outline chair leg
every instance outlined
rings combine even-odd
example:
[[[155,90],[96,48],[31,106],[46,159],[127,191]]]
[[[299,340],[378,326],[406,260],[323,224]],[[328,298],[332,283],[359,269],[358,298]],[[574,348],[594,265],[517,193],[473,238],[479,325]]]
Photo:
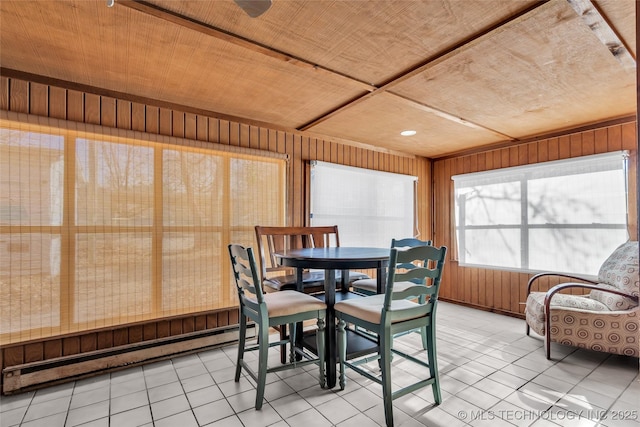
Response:
[[[427,350],[429,348],[428,346],[427,333],[427,329],[426,327],[422,327],[419,331],[422,341],[423,350]],[[426,300],[426,296],[422,294],[419,298],[419,302],[420,304],[424,304]]]
[[[546,358],[547,360],[551,360],[550,355],[550,346],[551,342],[550,337],[550,332],[551,331],[547,330],[545,336],[545,350]]]
[[[530,334],[530,328],[529,324],[526,324],[526,335],[529,336]]]
[[[287,353],[286,344],[282,344],[280,347],[280,355],[281,363],[283,364],[287,363]],[[282,341],[286,339],[287,335],[287,326],[285,325],[281,325],[280,328],[280,340]]]
[[[297,325],[294,323],[290,323],[292,324],[289,324],[289,363],[294,363],[296,360],[296,354],[295,349],[296,345],[296,341]]]
[[[545,318],[545,349],[546,359],[550,361],[550,346],[551,342],[550,333],[551,335],[550,326],[550,314],[548,310],[547,310]]]
[[[419,332],[421,336],[423,349],[426,350],[429,348],[427,337],[427,332],[426,327],[422,327]]]
[[[393,405],[391,383],[391,348],[392,344],[391,339],[392,338],[390,334],[380,333],[380,365],[382,376],[382,385],[384,408],[386,424],[387,427],[393,427]]]
[[[427,355],[430,373],[430,377],[434,379],[432,386],[435,404],[440,404],[442,400],[439,377],[437,358],[436,343],[434,338],[435,328],[430,326],[429,329],[426,333],[427,343]]]
[[[244,353],[246,342],[246,336],[247,320],[245,315],[241,313],[240,316],[239,335],[237,356],[235,376],[235,382],[239,382],[241,372]]]
[[[326,383],[325,368],[325,320],[322,318],[318,318],[317,323],[316,344],[318,353],[319,373],[319,383],[321,388],[325,388]]]
[[[341,390],[345,389],[346,382],[345,375],[345,368],[346,352],[347,340],[345,328],[347,323],[344,320],[340,319],[338,323],[338,335],[337,339],[338,343],[339,369],[339,385]]]
[[[257,377],[257,389],[255,405],[255,409],[258,410],[262,407],[266,381],[268,353],[269,348],[268,325],[260,325],[260,336],[258,361],[259,363]]]

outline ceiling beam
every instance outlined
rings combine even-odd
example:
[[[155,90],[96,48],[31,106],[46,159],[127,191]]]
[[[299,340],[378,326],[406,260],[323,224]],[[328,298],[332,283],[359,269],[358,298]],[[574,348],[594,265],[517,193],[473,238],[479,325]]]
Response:
[[[567,0],[568,3],[582,20],[600,41],[625,68],[632,68],[636,67],[636,61],[627,45],[624,42],[617,32],[607,20],[594,3],[590,0]]]
[[[490,37],[492,37],[505,31],[510,27],[520,22],[526,18],[528,14],[546,4],[551,0],[542,0],[485,29],[480,31],[450,48],[433,56],[428,58],[416,66],[399,74],[372,91],[354,99],[303,125],[298,128],[300,130],[307,130],[329,119],[337,114],[362,102],[378,94],[385,92],[392,93],[391,89],[401,83],[429,69],[442,62],[471,48]],[[464,119],[448,113],[440,116],[460,123],[461,120],[470,123]],[[491,132],[496,132],[476,124],[474,125]],[[424,104],[420,106],[436,110],[435,108]]]
[[[310,70],[335,76],[348,80],[351,85],[355,84],[361,90],[368,92],[375,90],[376,86],[340,72],[313,63],[302,58],[297,57],[238,35],[160,7],[142,0],[117,0],[116,4],[130,8],[137,11],[166,21],[171,23],[244,48],[251,51],[258,53],[289,64]]]
[[[472,128],[490,132],[499,137],[505,139],[512,141],[517,141],[517,138],[508,135],[464,119],[441,110],[427,105],[399,94],[388,92],[388,94],[400,100],[404,103],[413,107],[450,121]]]

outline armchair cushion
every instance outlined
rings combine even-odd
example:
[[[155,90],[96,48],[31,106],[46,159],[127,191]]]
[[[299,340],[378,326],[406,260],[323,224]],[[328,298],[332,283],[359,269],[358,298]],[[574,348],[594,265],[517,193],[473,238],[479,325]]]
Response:
[[[638,304],[633,299],[603,291],[592,290],[589,297],[594,300],[602,303],[606,306],[608,310],[614,311],[621,310],[627,310],[636,307]],[[621,290],[617,287],[603,284],[599,284],[598,286],[605,289]],[[637,297],[637,292],[634,293]]]
[[[623,244],[616,249],[602,265],[599,271],[598,278],[601,287],[617,290],[637,297],[639,293],[640,280],[639,278],[638,241],[631,241]],[[636,307],[638,303],[632,299],[623,296],[596,290],[592,290],[590,296],[591,298],[605,304],[609,310],[625,310]]]
[[[550,307],[552,310],[561,308],[599,312],[609,312],[608,307],[601,302],[584,295],[574,295],[557,293],[552,297]],[[529,294],[526,303],[526,316],[527,322],[539,335],[545,335],[545,313],[544,308],[545,292],[533,292]]]

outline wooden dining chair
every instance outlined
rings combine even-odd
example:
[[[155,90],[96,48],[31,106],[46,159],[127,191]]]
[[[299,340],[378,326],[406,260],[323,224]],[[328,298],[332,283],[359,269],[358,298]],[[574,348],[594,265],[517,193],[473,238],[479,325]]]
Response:
[[[255,409],[262,409],[267,373],[280,371],[299,367],[314,363],[319,365],[319,385],[324,388],[326,381],[325,377],[324,348],[326,305],[318,299],[306,294],[291,290],[268,294],[263,293],[252,249],[233,244],[228,246],[240,306],[238,347],[235,378],[238,383],[243,368],[256,381],[257,387]],[[268,351],[270,347],[284,345],[287,341],[269,342],[269,328],[289,324],[289,334],[288,341],[290,351],[289,362],[272,368],[268,367]],[[296,323],[316,318],[317,324],[316,343],[319,356],[314,356],[295,345],[296,334],[303,332],[297,330]],[[258,328],[258,345],[246,346],[247,319],[253,320]],[[245,352],[258,350],[258,365],[257,372],[248,365],[244,358]],[[297,360],[299,355],[302,360]]]
[[[377,294],[377,279],[369,278],[353,281],[352,286],[354,291],[360,293],[367,295],[373,295]],[[431,240],[424,241],[416,238],[409,238],[397,239],[393,238],[391,244],[391,248],[405,247],[428,246],[432,244]],[[402,268],[413,268],[414,264],[408,264],[403,266],[396,266]]]
[[[338,321],[339,379],[340,388],[344,390],[346,383],[345,370],[346,366],[382,386],[386,426],[393,427],[393,400],[431,384],[436,405],[442,402],[437,362],[435,318],[438,295],[447,247],[419,246],[405,249],[391,248],[386,290],[384,294],[368,296],[362,298],[340,301],[334,307]],[[358,327],[374,333],[378,341],[379,364],[381,375],[365,366],[370,360],[368,356],[347,360],[347,323],[356,327],[352,333],[362,335],[357,329]],[[392,353],[418,365],[428,368],[429,375],[413,384],[406,385],[393,392],[391,378],[391,363]],[[425,327],[427,344],[426,361],[393,347],[393,338],[396,334]],[[398,270],[397,266],[407,263],[418,264],[425,262],[423,266],[409,269]]]
[[[377,283],[376,279],[364,279],[355,281],[352,285],[355,292],[367,295],[373,295],[377,294]],[[393,238],[391,244],[391,248],[413,247],[422,246],[431,246],[432,242],[430,239],[425,241],[415,238],[409,238],[397,239]],[[422,329],[411,331],[406,331],[395,336],[399,336],[414,332],[421,334],[423,349],[427,350],[427,343],[426,328],[420,328]],[[416,265],[411,263],[403,263],[396,266],[396,270],[405,269],[411,269],[416,267]],[[403,290],[412,284],[408,283],[403,285],[396,285],[394,291],[398,292]],[[424,295],[419,298],[425,299]]]
[[[291,249],[330,247],[340,247],[340,241],[337,225],[327,226],[290,227],[286,226],[255,226],[255,231],[258,250],[262,281],[265,291],[269,292],[292,289],[296,291],[297,285],[296,269],[280,266],[276,253]],[[313,271],[305,270],[302,275],[302,289],[297,289],[307,293],[313,293],[324,292],[324,271]],[[365,273],[351,271],[347,283],[350,284],[357,280],[369,278]],[[341,278],[338,271],[336,278]]]

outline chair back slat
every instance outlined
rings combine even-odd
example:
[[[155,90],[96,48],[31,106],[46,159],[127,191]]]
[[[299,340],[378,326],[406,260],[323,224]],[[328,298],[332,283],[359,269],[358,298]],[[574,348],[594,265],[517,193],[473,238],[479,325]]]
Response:
[[[416,246],[402,249],[396,248],[391,249],[387,282],[387,287],[385,291],[385,300],[382,317],[386,316],[386,312],[390,310],[393,300],[400,300],[416,296],[420,307],[414,307],[410,310],[415,311],[415,315],[428,315],[435,309],[447,248],[445,247],[437,248],[433,246]],[[406,288],[402,291],[394,290],[394,284],[400,282],[412,282],[417,285]],[[412,265],[412,268],[397,268],[402,265]]]
[[[262,304],[264,299],[261,285],[259,279],[255,259],[252,248],[246,248],[240,245],[234,244],[228,245],[231,261],[233,274],[239,299],[242,304],[246,303],[246,298],[252,297],[246,293],[253,294],[258,304]]]
[[[429,240],[424,241],[416,238],[410,238],[396,239],[392,239],[391,247],[394,248],[410,247],[425,246],[431,246],[433,241]]]
[[[432,246],[432,240],[428,240],[424,241],[413,237],[412,238],[392,239],[391,248],[405,248],[425,246]],[[421,267],[425,265],[425,262],[423,260],[419,261],[415,260],[410,262],[399,262],[396,266],[396,276],[399,272],[403,272],[406,270],[413,269],[417,267]],[[408,279],[405,281],[411,281],[417,284],[429,284],[419,277],[412,279]]]

